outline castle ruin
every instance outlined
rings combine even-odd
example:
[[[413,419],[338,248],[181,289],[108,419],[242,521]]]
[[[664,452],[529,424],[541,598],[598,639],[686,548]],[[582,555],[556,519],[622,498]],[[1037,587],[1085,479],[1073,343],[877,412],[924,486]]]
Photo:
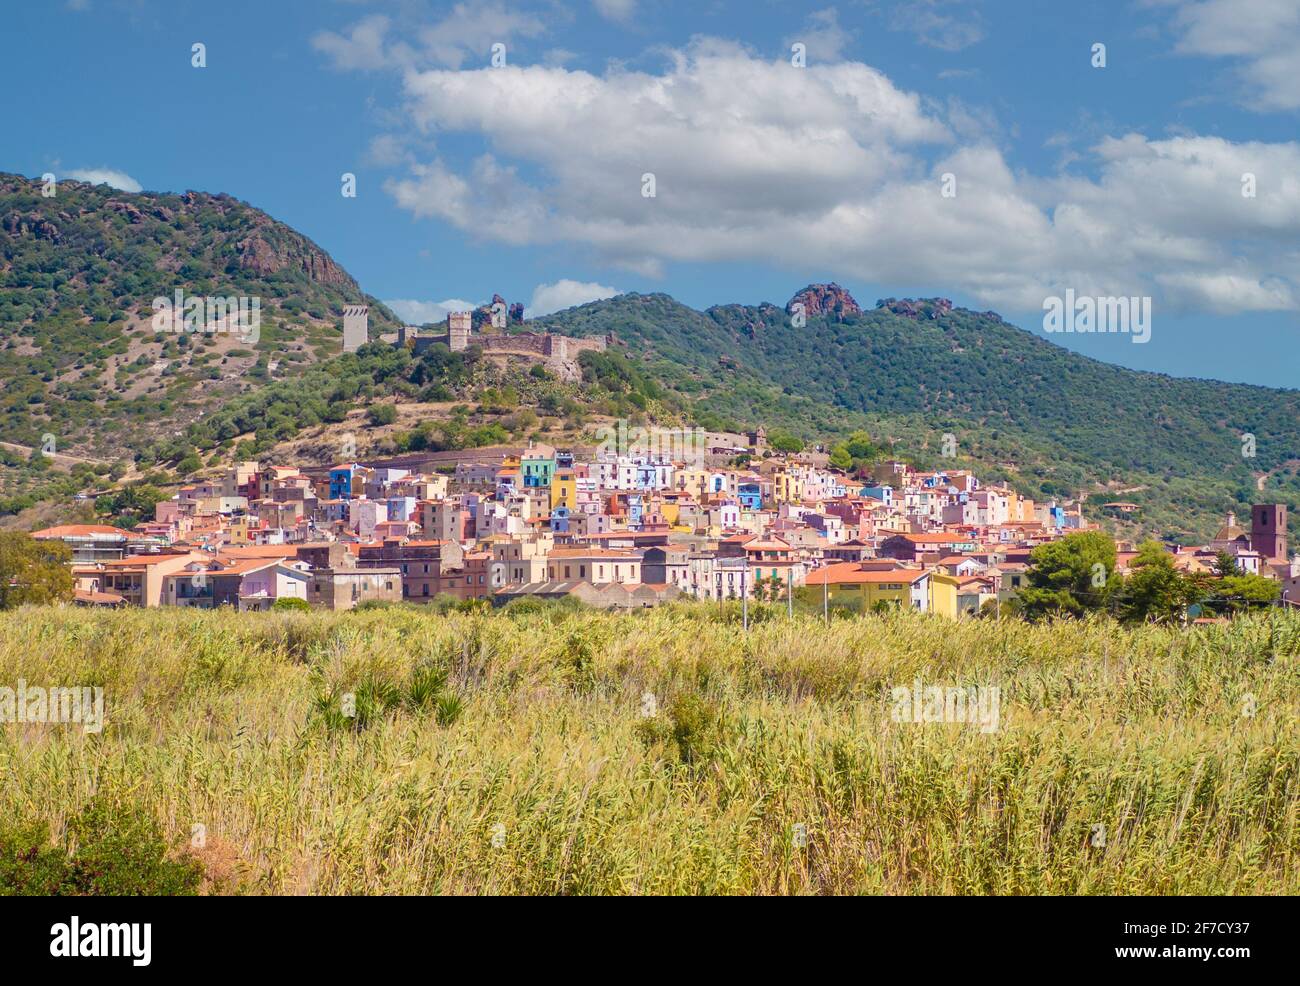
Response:
[[[607,347],[607,338],[577,338],[551,333],[488,331],[475,331],[471,312],[449,312],[446,321],[446,331],[425,334],[416,326],[403,326],[398,335],[397,345],[409,346],[417,357],[433,345],[442,344],[455,352],[464,351],[472,345],[481,349],[485,356],[515,356],[538,360],[564,380],[575,381],[582,377],[578,360],[580,353],[587,351],[604,352]]]

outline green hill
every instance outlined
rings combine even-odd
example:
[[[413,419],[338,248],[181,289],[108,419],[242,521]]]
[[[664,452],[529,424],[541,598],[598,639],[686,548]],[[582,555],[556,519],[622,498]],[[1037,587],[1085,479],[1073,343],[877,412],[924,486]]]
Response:
[[[43,196],[41,182],[0,173],[0,439],[26,446],[41,446],[43,435],[53,435],[58,446],[109,459],[200,417],[233,396],[340,352],[342,305],[370,303],[372,332],[393,330],[398,323],[314,242],[229,195],[129,193],[69,180],[61,181],[52,197]],[[172,298],[177,288],[189,295],[259,297],[262,329],[255,345],[233,335],[156,332],[152,324],[154,297]]]
[[[420,360],[378,345],[358,356],[339,356],[342,307],[369,303],[373,338],[397,327],[398,321],[313,242],[262,212],[227,195],[128,193],[67,180],[47,199],[37,181],[0,173],[0,444],[0,498],[40,498],[48,483],[25,453],[53,437],[57,450],[104,463],[135,458],[142,473],[158,462],[192,463],[192,453],[263,454],[277,443],[377,400],[458,402],[450,416],[395,440],[398,448],[449,447],[529,434],[539,416],[579,427],[588,413],[693,423],[728,431],[760,424],[830,447],[857,429],[869,431],[878,450],[927,465],[968,466],[1038,499],[1086,495],[1089,514],[1106,518],[1102,503],[1119,498],[1139,505],[1135,515],[1107,519],[1117,534],[1158,533],[1181,539],[1211,536],[1226,511],[1260,499],[1300,503],[1300,392],[1136,372],[1079,356],[987,313],[956,309],[943,300],[881,302],[864,311],[837,285],[812,285],[799,295],[810,314],[802,326],[781,306],[722,305],[700,312],[661,294],[629,294],[556,313],[522,328],[616,338],[609,354],[583,356],[584,380],[577,386],[437,348]],[[154,331],[152,301],[182,288],[189,295],[244,295],[262,299],[261,338]],[[1255,436],[1255,458],[1241,455],[1246,433]],[[940,455],[949,432],[956,438],[956,457]],[[79,468],[86,483],[94,462]]]
[[[944,299],[878,302],[874,309],[841,315],[810,315],[798,329],[785,309],[770,305],[725,305],[698,312],[664,295],[629,294],[553,314],[535,325],[580,336],[612,333],[626,353],[666,386],[692,396],[724,426],[779,425],[809,440],[827,439],[826,409],[866,416],[873,436],[897,439],[899,453],[937,464],[945,432],[957,437],[958,458],[1037,497],[1089,493],[1090,511],[1115,498],[1139,504],[1135,521],[1115,525],[1121,532],[1138,528],[1181,537],[1211,535],[1228,508],[1266,498],[1295,502],[1300,454],[1300,392],[1133,371],[1079,356],[996,316],[952,307]],[[1255,435],[1255,458],[1242,457],[1244,434]]]

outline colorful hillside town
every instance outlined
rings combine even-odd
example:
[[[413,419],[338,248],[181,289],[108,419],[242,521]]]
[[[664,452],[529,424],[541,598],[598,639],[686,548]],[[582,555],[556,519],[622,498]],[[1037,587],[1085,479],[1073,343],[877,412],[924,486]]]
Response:
[[[248,461],[157,504],[155,519],[130,531],[96,524],[53,527],[33,534],[70,545],[78,603],[95,606],[191,606],[265,610],[284,598],[335,611],[370,603],[573,598],[594,607],[626,609],[649,607],[671,600],[806,599],[863,613],[892,605],[959,619],[987,612],[1021,591],[1033,548],[1087,527],[1077,503],[1038,502],[963,470],[919,471],[901,461],[884,461],[851,475],[830,467],[824,451],[780,454],[767,447],[764,429],[742,434],[628,428],[623,424],[598,447],[561,449],[542,444],[419,454],[321,467]],[[1287,559],[1286,507],[1256,504],[1244,528],[1232,514],[1211,544],[1170,549],[1176,567],[1187,573],[1212,572],[1225,552],[1241,572],[1279,580],[1284,602],[1300,601],[1300,559]],[[1116,564],[1121,575],[1137,555],[1134,544],[1120,542]]]

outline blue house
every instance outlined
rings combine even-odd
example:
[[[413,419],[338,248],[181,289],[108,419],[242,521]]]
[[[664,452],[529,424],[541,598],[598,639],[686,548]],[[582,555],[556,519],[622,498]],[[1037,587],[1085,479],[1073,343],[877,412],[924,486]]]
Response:
[[[762,506],[762,500],[760,484],[756,483],[740,483],[738,490],[738,498],[742,509],[751,510],[760,510]]]
[[[568,533],[570,529],[570,508],[561,504],[552,509],[550,515],[550,530],[555,533]]]
[[[355,463],[337,466],[331,469],[329,475],[329,499],[348,499],[352,498],[353,478],[360,466]]]

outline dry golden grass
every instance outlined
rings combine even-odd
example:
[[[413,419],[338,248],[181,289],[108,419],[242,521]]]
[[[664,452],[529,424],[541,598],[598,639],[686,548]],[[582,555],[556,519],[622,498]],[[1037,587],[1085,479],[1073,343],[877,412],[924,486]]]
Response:
[[[57,836],[65,820],[96,794],[131,800],[152,812],[178,846],[202,823],[213,848],[214,887],[248,893],[608,893],[1293,894],[1299,891],[1300,617],[1259,618],[1200,630],[1124,629],[1105,621],[1042,628],[1011,621],[958,623],[906,614],[831,622],[774,613],[743,635],[732,610],[681,606],[625,616],[557,611],[442,616],[406,608],[341,615],[27,609],[0,615],[0,684],[103,686],[107,725],[98,736],[71,725],[0,725],[0,820],[45,820]],[[889,689],[921,677],[926,684],[999,686],[1001,729],[892,721]],[[364,730],[330,717],[326,698],[373,685],[402,692],[417,665],[442,668],[463,712],[445,725],[430,706],[376,708]],[[646,691],[657,698],[658,716],[641,715]],[[1104,847],[1090,836],[1104,825]]]

